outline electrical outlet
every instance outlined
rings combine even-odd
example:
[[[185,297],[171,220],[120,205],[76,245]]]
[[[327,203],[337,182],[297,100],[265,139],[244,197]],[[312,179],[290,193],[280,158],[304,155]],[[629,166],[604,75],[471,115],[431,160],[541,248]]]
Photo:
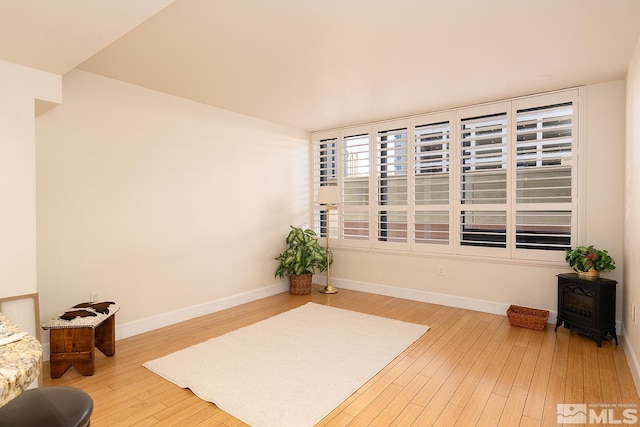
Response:
[[[93,302],[99,302],[100,298],[100,295],[98,291],[94,291],[90,293],[90,301]]]
[[[445,276],[445,270],[444,266],[440,265],[439,267],[438,265],[438,275],[441,276]]]
[[[631,307],[631,319],[635,324],[636,322],[636,308],[635,304],[632,304]]]

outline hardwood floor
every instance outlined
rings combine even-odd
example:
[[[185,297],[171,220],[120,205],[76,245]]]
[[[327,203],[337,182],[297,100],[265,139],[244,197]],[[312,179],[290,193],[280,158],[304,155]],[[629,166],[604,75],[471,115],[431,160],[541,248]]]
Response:
[[[108,358],[96,351],[96,374],[85,378],[72,368],[59,379],[50,379],[48,363],[44,364],[44,385],[70,385],[87,391],[94,400],[93,426],[245,426],[241,421],[145,369],[142,363],[286,311],[309,301],[431,326],[428,332],[320,422],[319,426],[419,426],[442,425],[479,426],[539,426],[556,425],[557,404],[568,403],[640,405],[640,401],[621,345],[606,340],[600,349],[592,340],[560,327],[556,334],[551,324],[542,332],[510,326],[508,317],[346,290],[334,295],[322,295],[315,287],[311,296],[294,296],[284,293],[164,328],[117,341],[115,357]],[[617,419],[622,420],[622,409],[614,409]]]

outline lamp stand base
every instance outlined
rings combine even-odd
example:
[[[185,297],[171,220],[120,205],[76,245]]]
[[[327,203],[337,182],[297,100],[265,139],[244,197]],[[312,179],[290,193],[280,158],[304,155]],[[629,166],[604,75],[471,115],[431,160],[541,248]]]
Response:
[[[320,293],[327,294],[334,294],[338,292],[338,289],[337,289],[331,285],[326,285],[323,289],[319,290]]]

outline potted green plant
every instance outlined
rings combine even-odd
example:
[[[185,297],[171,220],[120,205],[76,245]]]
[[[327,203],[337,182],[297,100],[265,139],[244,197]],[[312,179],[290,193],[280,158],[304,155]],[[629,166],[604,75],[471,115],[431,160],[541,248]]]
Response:
[[[600,273],[605,273],[615,269],[615,262],[612,257],[608,254],[607,250],[599,250],[592,246],[578,246],[574,248],[566,250],[566,254],[565,261],[577,272],[580,277],[591,279],[598,278]]]
[[[311,294],[311,289],[312,275],[317,271],[325,271],[328,267],[330,262],[327,250],[319,244],[316,233],[310,229],[303,229],[299,227],[291,226],[291,230],[286,238],[287,249],[276,258],[279,263],[274,276],[282,278],[285,274],[289,276],[290,293],[298,295]]]

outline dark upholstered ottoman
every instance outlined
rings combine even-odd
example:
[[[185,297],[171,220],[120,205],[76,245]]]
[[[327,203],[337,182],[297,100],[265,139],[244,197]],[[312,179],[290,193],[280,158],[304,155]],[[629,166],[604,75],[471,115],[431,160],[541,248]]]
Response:
[[[77,388],[52,386],[27,390],[0,408],[0,427],[85,427],[90,425],[90,419],[93,409],[93,399],[85,392]]]

